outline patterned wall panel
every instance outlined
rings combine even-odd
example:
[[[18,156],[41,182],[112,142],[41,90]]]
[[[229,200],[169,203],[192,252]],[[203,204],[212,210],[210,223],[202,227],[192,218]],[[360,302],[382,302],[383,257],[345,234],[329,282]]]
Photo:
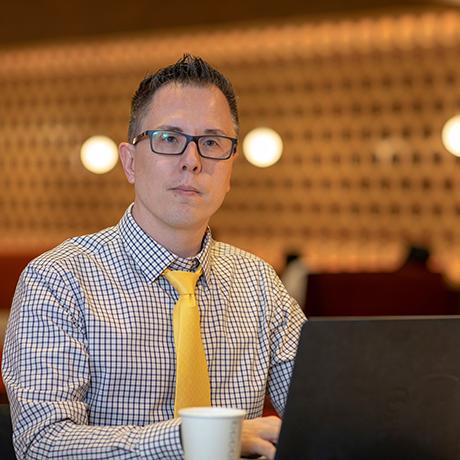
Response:
[[[84,170],[79,159],[80,144],[92,134],[106,134],[118,142],[125,139],[131,94],[144,74],[179,57],[185,51],[201,54],[230,76],[239,95],[242,136],[256,126],[269,126],[279,131],[285,142],[284,156],[274,167],[257,170],[240,155],[235,166],[232,192],[212,223],[216,236],[256,252],[278,266],[285,251],[295,249],[305,253],[313,270],[387,270],[398,266],[408,243],[430,245],[435,263],[452,279],[460,280],[460,161],[443,149],[439,132],[447,118],[460,111],[460,78],[456,69],[460,47],[460,13],[453,11],[423,12],[344,20],[236,27],[208,31],[186,30],[168,34],[0,51],[0,252],[22,251],[51,246],[69,236],[93,231],[116,222],[134,195],[119,166],[106,175],[96,176]]]

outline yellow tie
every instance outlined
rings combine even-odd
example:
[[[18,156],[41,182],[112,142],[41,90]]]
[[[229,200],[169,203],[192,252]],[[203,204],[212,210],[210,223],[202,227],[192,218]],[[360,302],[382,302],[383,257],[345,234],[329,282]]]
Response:
[[[174,308],[173,319],[174,340],[176,351],[176,370],[175,417],[181,408],[196,406],[211,406],[210,385],[206,358],[200,332],[200,315],[194,291],[202,271],[201,267],[195,272],[173,271],[166,269],[163,274],[179,294],[179,298]]]

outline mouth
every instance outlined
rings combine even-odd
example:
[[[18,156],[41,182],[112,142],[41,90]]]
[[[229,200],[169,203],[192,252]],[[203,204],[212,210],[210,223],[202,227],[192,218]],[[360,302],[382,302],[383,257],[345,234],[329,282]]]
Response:
[[[186,185],[179,185],[169,189],[180,194],[188,195],[192,196],[193,195],[200,195],[201,193],[198,189],[192,186]]]

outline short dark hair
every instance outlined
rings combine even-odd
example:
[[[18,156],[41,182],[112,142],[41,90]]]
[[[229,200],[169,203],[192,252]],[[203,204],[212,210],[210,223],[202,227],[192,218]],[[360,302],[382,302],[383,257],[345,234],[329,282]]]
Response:
[[[239,121],[236,97],[230,81],[220,72],[204,60],[202,58],[188,54],[184,54],[176,63],[160,69],[155,73],[147,75],[141,82],[138,88],[132,97],[130,118],[128,132],[128,139],[130,143],[135,136],[139,134],[140,124],[147,108],[155,93],[160,87],[172,82],[188,85],[195,85],[199,86],[214,85],[222,91],[228,103],[235,128],[238,133],[239,127]]]

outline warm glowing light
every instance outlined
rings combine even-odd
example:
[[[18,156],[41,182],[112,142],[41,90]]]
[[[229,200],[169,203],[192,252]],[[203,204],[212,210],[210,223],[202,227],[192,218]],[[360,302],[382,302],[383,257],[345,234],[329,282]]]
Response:
[[[281,156],[283,148],[283,143],[279,134],[275,131],[273,129],[261,127],[250,131],[246,136],[243,142],[243,151],[245,156],[250,163],[258,167],[267,167],[276,163]]]
[[[103,174],[113,169],[117,162],[118,158],[118,151],[117,146],[113,140],[105,136],[92,136],[84,142],[81,148],[81,160],[85,168],[90,171],[97,174]]]
[[[451,153],[456,156],[460,156],[460,115],[456,115],[447,121],[444,126],[442,130],[442,141],[446,149]]]

